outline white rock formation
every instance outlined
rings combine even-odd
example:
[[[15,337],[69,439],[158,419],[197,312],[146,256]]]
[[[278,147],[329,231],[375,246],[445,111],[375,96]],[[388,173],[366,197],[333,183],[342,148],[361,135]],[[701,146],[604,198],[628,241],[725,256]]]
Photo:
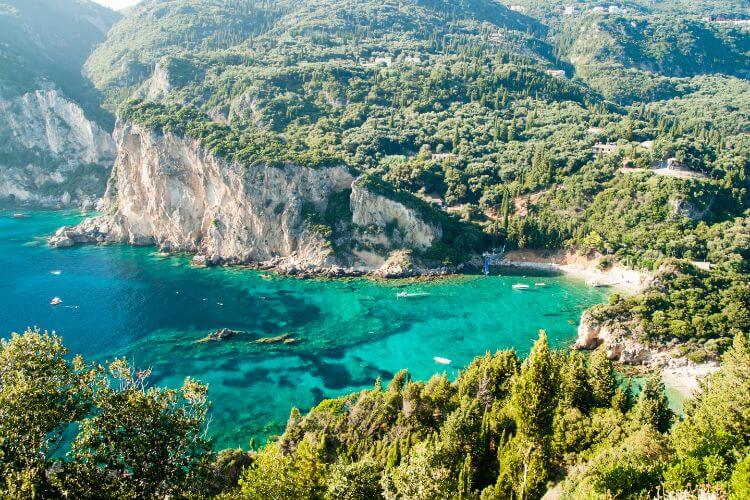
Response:
[[[161,134],[137,124],[121,123],[115,129],[118,155],[104,200],[106,215],[91,219],[74,228],[63,228],[49,241],[53,246],[64,247],[82,243],[115,242],[158,246],[167,251],[195,253],[197,262],[210,264],[271,263],[281,270],[311,272],[345,266],[355,268],[357,272],[373,271],[384,265],[390,256],[406,249],[425,250],[442,237],[441,230],[422,219],[417,211],[362,188],[346,166],[311,168],[288,163],[281,165],[231,163],[208,152],[195,141],[168,133]],[[308,220],[311,213],[324,214],[333,195],[349,191],[349,220],[339,221],[343,227],[355,227],[344,234],[349,251],[335,253],[330,234],[316,222]],[[356,251],[364,247],[369,258],[362,258]]]
[[[115,154],[115,146],[111,135],[85,116],[81,107],[54,89],[42,89],[7,99],[0,91],[0,201],[6,201],[47,206],[64,205],[78,205],[91,202],[102,196]]]

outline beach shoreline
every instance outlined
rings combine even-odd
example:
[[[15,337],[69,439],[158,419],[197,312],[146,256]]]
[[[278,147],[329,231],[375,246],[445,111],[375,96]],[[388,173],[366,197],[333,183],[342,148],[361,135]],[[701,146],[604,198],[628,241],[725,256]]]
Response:
[[[681,366],[666,366],[662,368],[661,373],[662,380],[665,386],[676,391],[686,398],[691,398],[701,391],[701,382],[709,375],[717,370],[720,366],[718,362],[700,363],[701,364],[689,362]]]
[[[556,271],[590,283],[595,283],[599,286],[610,288],[618,292],[633,295],[643,290],[649,284],[651,276],[646,273],[613,264],[604,270],[597,267],[602,257],[601,255],[591,256],[582,255],[570,252],[530,250],[525,249],[509,251],[496,263],[500,266],[551,271]]]

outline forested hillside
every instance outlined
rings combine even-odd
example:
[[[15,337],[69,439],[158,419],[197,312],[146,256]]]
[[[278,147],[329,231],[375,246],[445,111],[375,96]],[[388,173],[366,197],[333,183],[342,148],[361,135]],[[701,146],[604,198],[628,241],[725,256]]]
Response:
[[[106,43],[89,58],[86,69],[108,98],[107,105],[133,120],[173,130],[188,130],[217,154],[252,161],[293,157],[314,163],[339,160],[404,192],[416,194],[483,230],[488,238],[473,238],[460,247],[464,253],[494,247],[568,249],[606,255],[605,263],[618,261],[635,268],[656,270],[667,257],[707,262],[732,273],[747,271],[750,141],[749,29],[724,20],[741,20],[745,2],[715,2],[687,7],[675,2],[626,2],[604,9],[586,2],[501,4],[493,1],[363,1],[285,2],[192,0],[188,1],[145,1],[113,29]],[[594,144],[607,144],[605,152],[594,153]],[[442,257],[455,263],[461,256]]]
[[[97,97],[92,95],[92,86],[80,75],[83,64],[95,46],[103,41],[109,29],[119,18],[118,14],[95,3],[87,1],[77,2],[64,2],[44,0],[1,0],[0,5],[0,64],[4,68],[0,75],[0,89],[7,98],[37,89],[44,84],[59,87],[66,95],[84,105],[88,111],[94,112],[99,105]]]
[[[680,498],[707,493],[731,499],[750,498],[749,378],[750,368],[750,5],[747,0],[626,0],[606,5],[587,1],[395,0],[143,0],[108,30],[119,16],[86,2],[0,0],[0,65],[0,90],[21,101],[10,106],[8,136],[24,138],[33,99],[65,116],[83,116],[44,94],[47,85],[58,87],[98,121],[108,124],[108,112],[139,127],[137,138],[174,137],[190,144],[171,156],[149,151],[164,179],[176,170],[159,160],[211,154],[240,174],[258,165],[296,165],[314,172],[334,164],[379,200],[396,200],[441,232],[436,244],[422,251],[439,264],[459,265],[488,250],[558,249],[597,259],[601,270],[617,264],[654,274],[649,286],[635,296],[612,295],[610,301],[589,311],[591,317],[627,338],[670,350],[692,362],[723,360],[680,420],[669,410],[661,381],[652,377],[639,388],[617,375],[603,348],[590,355],[551,351],[543,334],[526,361],[509,351],[479,357],[453,381],[442,375],[420,383],[404,372],[370,390],[324,401],[304,414],[293,409],[285,433],[262,448],[213,452],[204,432],[208,412],[207,387],[189,378],[181,389],[148,388],[149,370],[137,371],[120,359],[103,367],[70,357],[58,338],[31,331],[0,344],[0,495],[85,498],[162,497],[285,498],[539,498],[552,488],[564,498]],[[29,159],[48,165],[59,160],[67,177],[54,202],[89,178],[90,158],[111,164],[114,145],[91,133],[55,159],[33,140],[75,136],[64,123],[51,134],[40,124],[31,140],[0,150],[0,192],[15,197],[49,186]],[[300,205],[305,227],[327,236],[351,229],[349,188],[326,202],[325,213]],[[69,166],[70,150],[86,160]],[[209,230],[219,234],[223,222],[213,219]],[[86,132],[89,122],[70,119]],[[267,216],[286,209],[281,202]]]

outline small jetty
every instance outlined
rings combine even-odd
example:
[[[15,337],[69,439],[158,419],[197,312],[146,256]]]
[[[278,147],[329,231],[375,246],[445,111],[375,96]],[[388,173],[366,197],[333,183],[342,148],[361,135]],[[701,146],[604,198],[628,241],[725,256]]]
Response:
[[[62,304],[62,300],[58,297],[53,297],[50,303],[50,304],[54,306],[56,306]]]
[[[432,359],[438,364],[444,365],[448,365],[451,364],[451,360],[447,358],[436,356]]]
[[[515,290],[526,290],[530,288],[530,286],[531,285],[518,283],[511,286]]]

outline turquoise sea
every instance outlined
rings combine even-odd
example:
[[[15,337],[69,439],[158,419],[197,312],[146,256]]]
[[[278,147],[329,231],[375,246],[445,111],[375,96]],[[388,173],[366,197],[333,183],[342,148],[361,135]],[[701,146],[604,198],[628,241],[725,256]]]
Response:
[[[0,337],[35,325],[62,335],[69,350],[98,362],[126,355],[140,369],[152,367],[151,384],[177,386],[189,375],[208,384],[212,408],[210,431],[218,448],[247,445],[251,436],[259,440],[281,432],[292,405],[305,411],[323,399],[371,386],[378,376],[386,383],[399,369],[408,368],[414,378],[423,379],[445,371],[453,378],[475,355],[510,347],[527,354],[540,328],[546,330],[553,345],[564,346],[574,340],[578,321],[584,309],[605,299],[605,291],[586,287],[583,282],[564,276],[508,274],[500,276],[466,276],[434,281],[304,280],[239,269],[192,269],[186,256],[162,257],[153,249],[117,245],[56,250],[47,248],[44,238],[60,226],[77,222],[82,217],[74,212],[29,212],[30,218],[14,219],[9,211],[0,211]],[[240,330],[247,335],[220,342],[196,343],[210,332],[223,327]],[[300,340],[292,345],[260,345],[254,339],[287,334]],[[427,294],[419,298],[397,298],[398,291]],[[512,290],[512,283],[530,283],[529,291]],[[434,362],[436,356],[452,360],[448,367]],[[64,300],[60,306],[49,305],[54,296]],[[543,280],[547,287],[533,286]]]

